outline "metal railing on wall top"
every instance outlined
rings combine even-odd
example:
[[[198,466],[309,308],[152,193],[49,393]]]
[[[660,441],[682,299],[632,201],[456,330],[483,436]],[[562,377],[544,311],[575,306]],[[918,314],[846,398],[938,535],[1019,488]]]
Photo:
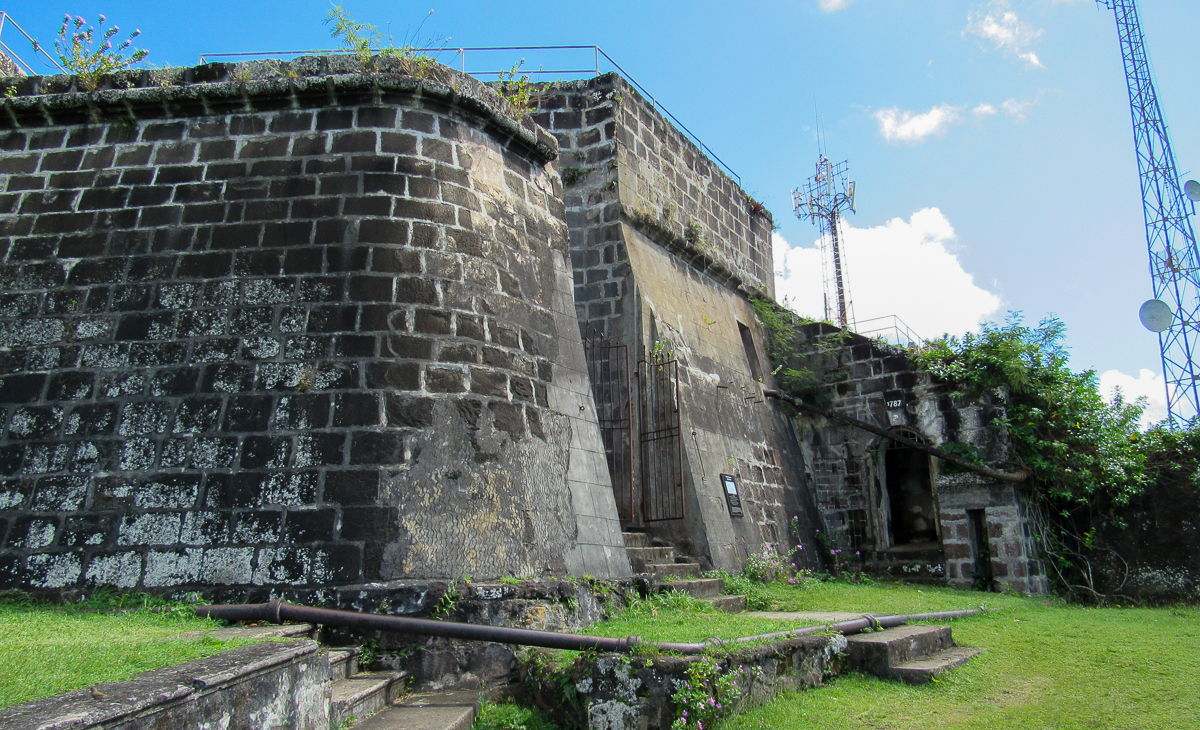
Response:
[[[593,45],[551,45],[547,46],[500,46],[431,48],[411,49],[414,53],[428,54],[436,58],[444,54],[454,53],[451,65],[458,66],[462,72],[475,76],[498,76],[502,71],[506,73],[512,69],[493,70],[468,69],[467,53],[480,54],[517,51],[592,51],[592,63],[590,68],[580,68],[520,70],[520,73],[530,75],[600,75],[605,68],[605,62],[631,84],[652,104],[655,109],[668,118],[711,160],[720,166],[741,186],[741,178],[709,147],[599,46]],[[215,59],[229,59],[272,58],[281,56],[350,54],[354,52],[344,49],[310,49],[306,50],[271,51],[240,53],[204,53],[199,56],[201,64],[206,64]]]

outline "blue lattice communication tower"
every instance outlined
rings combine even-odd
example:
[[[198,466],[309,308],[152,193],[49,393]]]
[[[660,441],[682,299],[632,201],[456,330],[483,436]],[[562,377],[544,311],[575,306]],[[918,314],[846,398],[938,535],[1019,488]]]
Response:
[[[1171,145],[1153,84],[1135,0],[1096,0],[1099,4],[1115,12],[1128,88],[1141,186],[1154,297],[1166,303],[1173,313],[1170,326],[1159,333],[1170,423],[1174,426],[1190,421],[1200,413],[1200,398],[1197,391],[1197,366],[1192,353],[1200,344],[1200,257],[1189,213],[1190,206],[1181,189]]]

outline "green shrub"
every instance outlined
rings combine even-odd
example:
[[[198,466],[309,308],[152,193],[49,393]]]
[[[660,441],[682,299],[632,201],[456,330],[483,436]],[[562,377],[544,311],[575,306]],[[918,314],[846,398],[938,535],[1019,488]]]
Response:
[[[473,726],[473,730],[558,730],[559,726],[545,713],[535,708],[524,707],[511,702],[497,703],[483,703]]]

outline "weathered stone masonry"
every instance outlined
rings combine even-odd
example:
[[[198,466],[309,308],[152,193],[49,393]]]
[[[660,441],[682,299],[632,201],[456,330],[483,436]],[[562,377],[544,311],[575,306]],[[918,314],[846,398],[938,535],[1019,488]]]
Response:
[[[631,521],[712,565],[737,570],[747,553],[766,542],[789,548],[797,541],[791,518],[799,516],[800,538],[812,545],[813,506],[791,422],[759,396],[761,386],[773,382],[763,344],[764,334],[746,298],[753,291],[772,296],[771,215],[622,78],[612,73],[592,79],[555,85],[541,100],[533,118],[557,137],[575,277],[575,299],[580,321],[626,345],[635,363],[660,343],[679,361],[680,410],[687,519],[645,524]],[[746,514],[731,518],[719,480],[722,472],[736,477]]]
[[[71,94],[66,77],[28,79],[4,109],[0,325],[4,430],[0,445],[0,584],[53,588],[105,583],[123,587],[318,586],[403,577],[588,572],[598,576],[628,575],[578,338],[559,179],[546,165],[555,155],[554,139],[497,111],[500,101],[482,84],[443,68],[426,81],[391,73],[358,74],[344,58],[274,63],[220,66],[129,76],[133,89]]]
[[[1044,593],[1048,586],[1029,537],[1028,501],[1018,487],[971,474],[948,473],[941,461],[862,430],[822,418],[805,418],[804,452],[830,549],[841,549],[853,570],[861,566],[892,577],[970,587],[1010,587],[1026,593]],[[988,462],[1003,462],[1008,456],[1007,434],[991,424],[1004,413],[1004,401],[997,395],[965,400],[953,398],[946,386],[913,366],[903,351],[825,323],[810,323],[799,328],[797,366],[810,370],[820,383],[812,397],[842,414],[889,428],[931,445],[970,444]]]

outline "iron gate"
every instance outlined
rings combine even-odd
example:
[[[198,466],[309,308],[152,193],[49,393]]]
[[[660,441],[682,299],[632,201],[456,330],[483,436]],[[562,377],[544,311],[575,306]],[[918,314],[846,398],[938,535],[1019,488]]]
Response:
[[[670,353],[651,353],[649,361],[640,361],[638,373],[640,402],[639,423],[640,446],[641,504],[643,521],[650,522],[684,518],[684,498],[678,380],[678,363]]]
[[[634,488],[633,484],[632,413],[629,358],[627,346],[610,341],[588,324],[584,337],[589,375],[591,380],[596,409],[620,520],[625,525],[634,524]]]

